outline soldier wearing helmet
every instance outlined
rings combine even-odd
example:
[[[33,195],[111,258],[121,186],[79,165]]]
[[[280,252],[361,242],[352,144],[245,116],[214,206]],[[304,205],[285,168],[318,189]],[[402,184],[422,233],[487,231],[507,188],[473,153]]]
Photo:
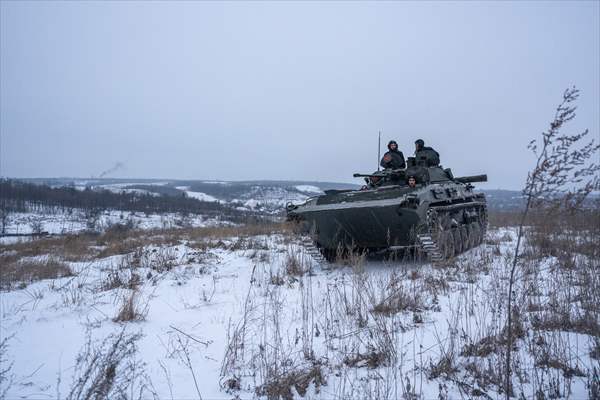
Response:
[[[410,177],[409,175],[407,182],[409,187],[411,188],[415,188],[416,186],[416,177],[411,175]]]
[[[398,146],[396,141],[392,140],[387,144],[388,150],[384,155],[380,163],[381,166],[385,169],[402,169],[406,167],[405,159],[402,152],[398,150]]]
[[[424,146],[425,142],[421,139],[415,140],[415,160],[417,165],[430,166],[437,166],[440,164],[439,153],[432,148]]]

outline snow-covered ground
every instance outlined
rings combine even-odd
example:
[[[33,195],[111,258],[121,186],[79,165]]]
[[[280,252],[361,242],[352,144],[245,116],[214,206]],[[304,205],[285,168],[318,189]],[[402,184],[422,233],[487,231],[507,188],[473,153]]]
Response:
[[[29,234],[33,232],[47,232],[51,234],[77,233],[87,229],[99,230],[101,231],[115,224],[127,224],[131,227],[142,229],[170,228],[178,226],[204,227],[220,224],[220,220],[199,215],[190,214],[186,218],[176,213],[154,214],[113,210],[107,210],[96,216],[91,216],[78,209],[71,209],[71,212],[41,213],[36,212],[18,213],[9,213],[8,222],[5,229],[7,234]],[[4,240],[9,238],[0,238]]]
[[[244,209],[268,213],[279,212],[289,203],[299,204],[305,201],[309,196],[306,194],[295,191],[291,191],[280,187],[276,187],[254,186],[245,194],[243,198],[231,200],[230,204],[236,206],[240,209]]]
[[[89,386],[82,378],[86,375],[103,377],[93,359],[115,364],[117,385],[123,384],[128,398],[141,393],[143,398],[206,399],[301,397],[331,399],[367,398],[418,399],[479,397],[482,392],[493,398],[501,398],[503,356],[501,338],[508,269],[505,258],[515,246],[513,230],[491,231],[487,244],[468,251],[444,266],[406,260],[366,261],[358,257],[343,264],[325,264],[314,258],[297,237],[285,234],[181,240],[176,244],[148,245],[130,254],[68,263],[75,276],[38,282],[0,294],[2,339],[7,338],[3,365],[12,365],[7,398],[62,398],[80,388],[84,392]],[[591,371],[599,362],[589,357],[594,335],[541,329],[527,332],[517,338],[518,350],[513,353],[515,395],[532,398],[536,392],[558,390],[559,397],[587,398]],[[533,322],[551,288],[540,286],[532,293],[527,275],[515,289],[520,311]],[[114,322],[121,308],[135,292],[132,304],[139,318],[130,322]],[[539,269],[536,280],[556,272],[556,259],[548,258]],[[114,386],[106,397],[117,397]],[[551,368],[540,368],[544,359]],[[11,250],[0,248],[0,256]]]
[[[294,187],[299,191],[314,195],[315,194],[322,194],[323,192],[320,188],[312,185],[298,185]]]
[[[205,193],[199,192],[189,191],[190,187],[188,186],[177,186],[176,189],[180,190],[183,192],[185,192],[188,197],[197,199],[201,201],[212,202],[218,202],[220,201],[216,198]]]

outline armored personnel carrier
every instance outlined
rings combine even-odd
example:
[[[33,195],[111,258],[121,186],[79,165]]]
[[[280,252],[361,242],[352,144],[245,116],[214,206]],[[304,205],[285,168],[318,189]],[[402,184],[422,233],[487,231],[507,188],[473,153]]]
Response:
[[[443,261],[480,244],[486,232],[487,222],[486,200],[484,194],[474,192],[472,182],[487,182],[487,175],[470,176],[455,178],[450,170],[424,162],[417,162],[412,156],[408,161],[408,168],[401,170],[384,170],[369,174],[354,174],[355,177],[364,177],[367,184],[361,190],[328,190],[321,196],[309,198],[305,203],[299,205],[287,204],[287,219],[301,224],[304,230],[310,234],[315,245],[327,260],[332,261],[342,252],[352,250],[380,253],[391,251],[412,250],[427,257],[433,261]],[[415,177],[416,185],[408,186],[408,177]]]

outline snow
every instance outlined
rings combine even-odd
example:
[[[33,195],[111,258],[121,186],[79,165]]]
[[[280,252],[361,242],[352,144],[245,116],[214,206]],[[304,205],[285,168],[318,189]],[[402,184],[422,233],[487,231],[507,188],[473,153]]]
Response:
[[[106,185],[107,186],[100,186],[100,188],[107,190],[114,193],[133,193],[142,195],[161,196],[158,193],[143,189],[118,187]]]
[[[149,186],[162,186],[167,185],[171,182],[165,181],[161,181],[163,182],[134,182],[120,183],[104,184],[96,185],[105,188],[124,188],[130,186],[140,185]]]
[[[199,249],[186,242],[144,247],[139,268],[132,270],[142,277],[139,299],[148,309],[143,321],[124,323],[112,322],[123,296],[130,292],[126,289],[99,290],[110,272],[131,264],[132,255],[117,256],[85,262],[68,263],[77,272],[75,277],[41,281],[22,289],[2,292],[1,305],[2,338],[9,337],[8,359],[13,361],[14,383],[6,397],[38,399],[66,397],[78,370],[76,360],[89,332],[94,344],[121,330],[143,334],[137,343],[137,355],[160,398],[199,398],[194,379],[198,380],[201,397],[207,399],[256,398],[255,388],[261,384],[270,370],[302,370],[319,363],[327,382],[318,390],[312,382],[306,398],[390,398],[431,399],[445,393],[449,398],[462,398],[465,390],[443,377],[429,379],[426,370],[450,352],[458,362],[482,362],[480,358],[459,355],[466,342],[487,337],[500,312],[495,297],[505,290],[507,271],[503,258],[514,248],[514,229],[502,229],[491,232],[487,244],[462,254],[453,265],[442,266],[413,261],[371,260],[353,267],[322,263],[313,257],[299,239],[277,234],[247,238],[221,237],[222,244]],[[559,332],[557,343],[567,343],[570,357],[584,369],[593,365],[588,353],[589,335]],[[390,315],[377,314],[372,306],[398,293],[417,302],[413,307]],[[391,350],[391,364],[370,368],[361,360],[351,368],[352,356],[382,349]],[[587,398],[585,378],[568,379],[572,398]],[[310,270],[301,276],[285,273],[291,257]],[[534,365],[523,348],[514,355],[525,371],[535,371]],[[241,379],[241,390],[228,393],[222,384],[233,377]],[[167,258],[176,265],[168,271],[158,272],[152,267]],[[518,389],[531,398],[535,388],[532,381],[519,383]],[[492,389],[487,392],[494,398],[502,398],[502,394]],[[465,384],[476,384],[459,372]],[[243,341],[243,347],[235,347],[235,337]]]
[[[207,194],[201,192],[185,191],[188,197],[197,199],[201,201],[210,202],[220,202],[220,200],[214,197]]]
[[[74,209],[69,212],[58,212],[51,214],[34,212],[22,213],[11,213],[5,230],[7,234],[31,234],[35,229],[52,234],[77,233],[90,228],[88,221],[90,217],[80,210]],[[148,214],[115,210],[108,210],[101,213],[92,229],[103,230],[115,224],[129,224],[134,228],[145,229],[170,228],[183,225],[195,227],[210,226],[220,224],[219,220],[213,218],[209,219],[201,215],[191,215],[184,217],[176,213],[154,214]]]
[[[289,202],[296,204],[304,202],[309,196],[295,191],[287,190],[281,187],[269,186],[252,186],[242,198],[234,199],[228,203],[239,209],[247,209],[264,212],[270,214],[281,212]]]
[[[188,197],[197,199],[201,201],[210,202],[222,202],[222,201],[214,197],[202,192],[198,192],[190,191],[190,187],[188,186],[177,186],[176,189],[185,192]]]
[[[298,185],[294,187],[301,192],[305,192],[311,194],[322,194],[323,192],[320,188],[315,186],[309,185]]]

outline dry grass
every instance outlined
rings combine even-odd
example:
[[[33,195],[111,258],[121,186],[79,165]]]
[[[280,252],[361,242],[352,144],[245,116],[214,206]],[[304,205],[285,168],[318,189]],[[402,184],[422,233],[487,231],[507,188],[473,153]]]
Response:
[[[369,352],[363,353],[359,353],[344,357],[343,363],[349,367],[355,368],[366,367],[372,369],[374,369],[388,364],[390,355],[384,352],[372,348]]]
[[[263,223],[229,226],[220,226],[208,227],[190,228],[159,230],[153,231],[169,237],[173,236],[192,241],[199,241],[213,239],[221,239],[231,237],[246,238],[255,236],[277,234],[286,234],[290,235],[295,233],[297,228],[294,224],[285,222],[281,223],[272,222],[274,223]]]
[[[256,388],[256,394],[259,396],[265,396],[269,399],[276,399],[293,400],[294,396],[292,389],[293,387],[300,396],[304,397],[310,384],[314,383],[317,394],[321,385],[325,385],[325,378],[321,369],[320,365],[317,364],[306,370],[293,371],[274,378],[268,382],[261,386]]]
[[[496,336],[487,336],[475,343],[470,343],[464,346],[461,353],[461,356],[470,357],[486,357],[493,353],[498,351],[499,344]]]
[[[67,265],[59,260],[78,262],[104,258],[116,255],[143,253],[143,249],[152,246],[160,247],[176,245],[185,242],[200,250],[218,247],[225,248],[229,246],[223,241],[229,238],[239,238],[231,247],[237,246],[241,250],[253,249],[262,250],[267,248],[265,243],[256,240],[252,237],[259,235],[283,234],[289,236],[293,234],[295,227],[287,223],[262,223],[237,226],[228,226],[197,228],[138,230],[120,225],[113,226],[100,235],[89,233],[42,238],[35,240],[0,246],[0,263],[2,267],[0,278],[0,288],[10,288],[17,282],[27,283],[39,280],[68,276],[72,274]],[[156,270],[169,270],[172,266],[170,255],[160,253],[152,257],[152,268]],[[42,257],[47,257],[47,261],[30,261],[29,258]],[[268,261],[268,257],[263,255],[261,260]]]
[[[66,277],[74,275],[68,265],[52,257],[48,257],[42,260],[13,260],[9,262],[7,259],[3,259],[0,280],[0,289],[9,289],[17,286],[24,287],[28,284],[45,279],[53,279]]]
[[[120,332],[112,334],[99,343],[92,341],[90,332],[88,331],[86,343],[76,359],[77,363],[74,369],[73,381],[69,392],[66,397],[67,400],[114,399],[131,400],[145,398],[157,398],[156,394],[151,387],[151,383],[145,372],[145,364],[136,359],[137,350],[137,341],[141,338],[142,334],[127,334],[124,327]]]
[[[519,210],[508,211],[490,210],[488,213],[488,223],[490,228],[512,227],[516,226],[520,223],[521,213]]]
[[[12,372],[14,362],[8,358],[8,352],[9,342],[14,335],[10,336],[6,336],[0,340],[0,399],[4,400],[6,398],[6,394],[11,387],[14,381],[14,375]]]
[[[311,267],[310,263],[305,255],[301,252],[292,248],[288,248],[284,262],[284,268],[287,275],[294,276],[298,277],[310,272]]]
[[[125,322],[140,321],[144,320],[147,314],[148,310],[143,304],[141,304],[139,292],[136,290],[131,290],[129,294],[124,296],[118,313],[113,320],[115,322]]]
[[[22,257],[35,257],[45,255],[53,255],[62,259],[70,261],[84,261],[90,258],[90,253],[89,246],[93,243],[94,237],[84,233],[84,234],[42,238],[35,240],[0,246],[0,251],[2,254],[11,253],[15,253]]]

